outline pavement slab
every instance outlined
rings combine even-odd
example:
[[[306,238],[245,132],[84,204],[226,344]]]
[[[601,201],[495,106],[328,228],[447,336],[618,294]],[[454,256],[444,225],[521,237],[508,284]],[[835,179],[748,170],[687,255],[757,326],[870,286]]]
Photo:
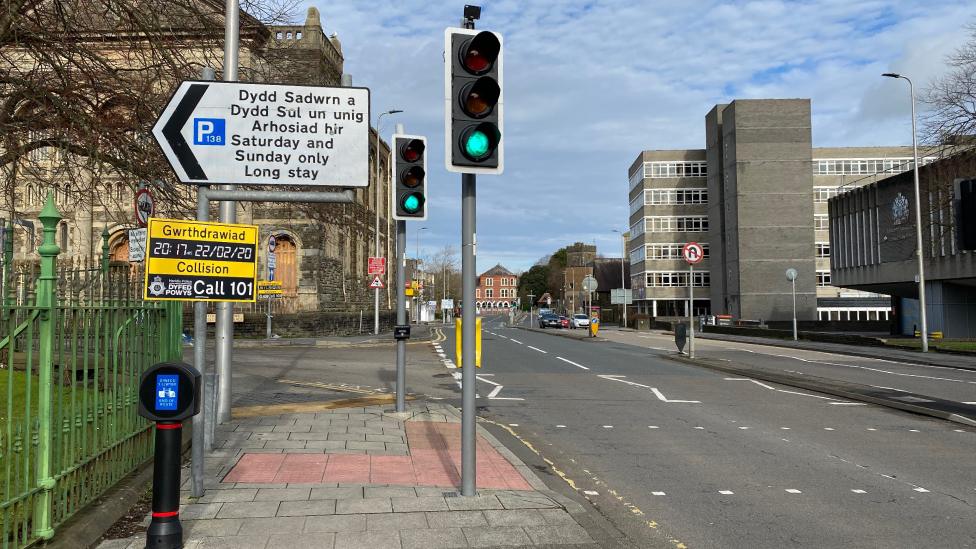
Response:
[[[477,440],[478,496],[459,496],[461,451],[459,411],[447,405],[412,403],[410,413],[400,417],[385,413],[384,406],[349,409],[345,412],[284,414],[279,416],[252,418],[237,423],[220,452],[207,462],[204,495],[197,499],[189,498],[189,481],[184,478],[181,515],[185,525],[185,547],[248,547],[423,548],[524,546],[576,543],[586,538],[574,530],[557,533],[568,526],[583,530],[557,502],[532,488],[543,485],[525,465],[487,432],[481,431]],[[144,537],[102,543],[106,549],[144,545]],[[558,521],[549,516],[556,511],[565,514]]]

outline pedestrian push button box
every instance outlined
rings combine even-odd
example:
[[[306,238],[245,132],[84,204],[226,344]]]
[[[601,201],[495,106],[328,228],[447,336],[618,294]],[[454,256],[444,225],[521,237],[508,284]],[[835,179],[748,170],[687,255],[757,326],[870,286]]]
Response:
[[[142,374],[139,391],[139,415],[152,421],[163,422],[177,422],[195,415],[200,412],[202,386],[201,375],[198,370],[186,363],[173,362],[155,364]]]

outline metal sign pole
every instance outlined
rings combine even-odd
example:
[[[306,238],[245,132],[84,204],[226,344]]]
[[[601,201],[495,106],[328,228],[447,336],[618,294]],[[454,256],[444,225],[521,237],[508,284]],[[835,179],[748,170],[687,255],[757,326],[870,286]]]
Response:
[[[212,426],[213,417],[207,417],[212,411],[212,403],[208,398],[213,387],[213,373],[207,373],[205,353],[206,347],[206,303],[201,300],[193,303],[194,311],[194,365],[200,373],[203,386],[202,392],[201,413],[192,417],[191,476],[191,496],[200,498],[204,492],[204,451],[212,451],[212,436],[206,436],[213,433]],[[197,221],[209,221],[209,201],[206,196],[206,186],[197,187]],[[214,70],[208,67],[201,70],[201,80],[214,80],[215,76]]]
[[[397,219],[396,224],[397,279],[396,284],[397,299],[396,304],[396,324],[400,326],[407,324],[406,311],[406,298],[405,294],[406,284],[406,261],[405,257],[406,237],[406,221]],[[406,339],[396,339],[396,412],[400,413],[405,412],[405,374],[406,352]]]
[[[695,341],[694,318],[694,308],[693,304],[694,298],[694,287],[693,264],[689,264],[689,306],[688,310],[689,328],[689,357],[693,359],[695,358]]]
[[[475,415],[476,411],[475,342],[476,313],[475,309],[476,247],[476,174],[462,174],[462,394],[462,443],[461,492],[463,496],[476,496],[476,434]]]
[[[233,346],[233,304],[222,302],[216,304],[216,346],[215,365],[219,378],[217,413],[219,420],[222,424],[231,420],[231,370]],[[238,79],[239,25],[239,0],[226,0],[225,21],[225,35],[223,81],[233,82]],[[227,200],[220,203],[219,220],[224,223],[236,223],[236,201]],[[236,185],[225,185],[221,188],[226,191],[235,191]]]

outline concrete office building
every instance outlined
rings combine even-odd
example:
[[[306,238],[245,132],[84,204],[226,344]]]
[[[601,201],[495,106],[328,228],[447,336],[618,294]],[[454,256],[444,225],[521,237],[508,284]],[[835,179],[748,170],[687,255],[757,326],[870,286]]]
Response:
[[[845,287],[889,294],[892,298],[898,333],[911,336],[920,327],[917,282],[917,241],[913,173],[901,173],[844,193],[829,200],[830,240],[833,260],[831,273],[835,283]],[[960,249],[956,224],[962,215],[971,220],[976,211],[962,211],[956,197],[955,180],[976,178],[976,152],[969,150],[922,166],[919,172],[921,196],[923,254],[926,283],[926,307],[929,333],[942,332],[946,338],[976,338],[976,251]]]
[[[631,280],[638,312],[656,316],[686,316],[689,280],[695,285],[695,313],[729,314],[742,319],[786,320],[792,317],[792,291],[784,272],[791,267],[800,271],[796,289],[799,320],[886,320],[891,309],[887,296],[833,287],[830,278],[830,256],[826,202],[843,188],[867,184],[911,167],[911,147],[813,148],[809,99],[741,100],[715,106],[706,116],[706,149],[643,151],[629,169]],[[683,245],[692,240],[704,245],[706,259],[691,273],[680,255]]]

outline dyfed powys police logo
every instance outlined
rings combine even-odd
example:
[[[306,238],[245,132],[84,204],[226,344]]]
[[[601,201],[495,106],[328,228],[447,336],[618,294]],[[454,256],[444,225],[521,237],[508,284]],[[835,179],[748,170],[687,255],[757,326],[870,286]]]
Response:
[[[166,285],[163,281],[160,276],[156,276],[153,280],[149,286],[149,293],[155,296],[163,295],[166,289]]]
[[[901,193],[899,193],[894,200],[891,208],[892,224],[896,226],[905,224],[909,219],[909,203],[907,198]]]

